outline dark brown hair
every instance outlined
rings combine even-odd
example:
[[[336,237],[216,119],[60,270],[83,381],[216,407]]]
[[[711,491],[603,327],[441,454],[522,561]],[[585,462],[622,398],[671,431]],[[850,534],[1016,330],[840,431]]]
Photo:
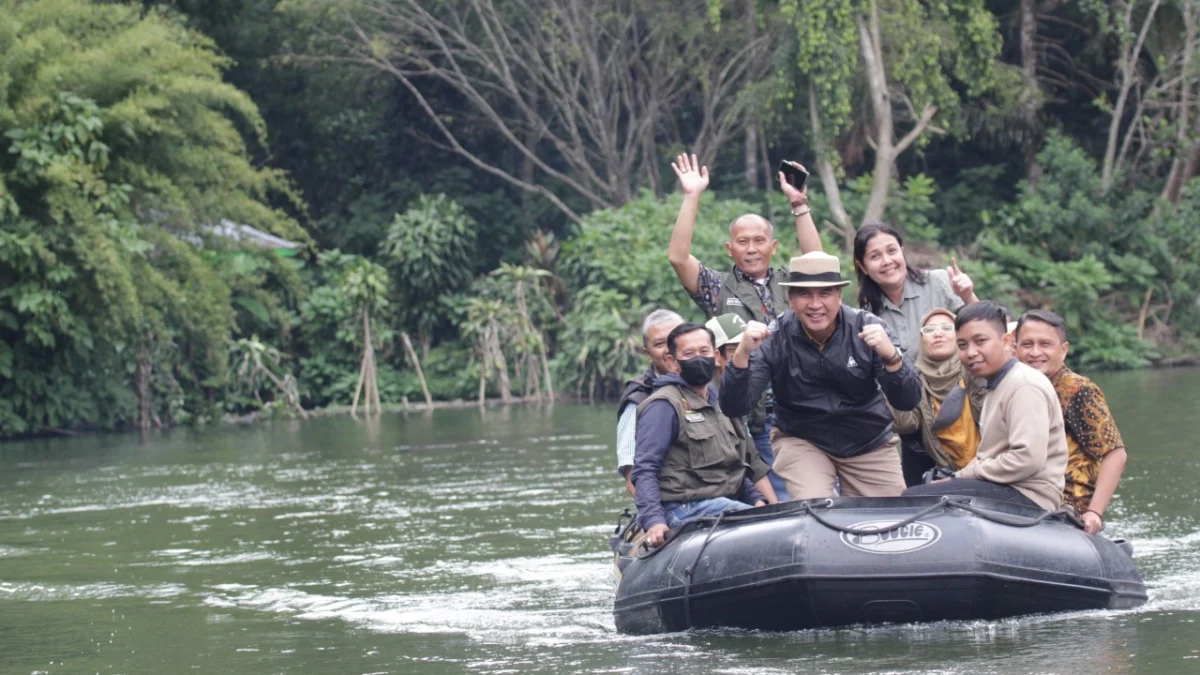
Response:
[[[901,234],[889,225],[881,223],[873,223],[862,226],[855,235],[853,252],[858,283],[858,299],[859,307],[878,315],[883,309],[883,292],[880,286],[863,271],[866,246],[870,240],[881,234],[892,235],[903,250],[903,239]],[[928,271],[913,266],[905,259],[908,280],[923,284],[927,282]]]

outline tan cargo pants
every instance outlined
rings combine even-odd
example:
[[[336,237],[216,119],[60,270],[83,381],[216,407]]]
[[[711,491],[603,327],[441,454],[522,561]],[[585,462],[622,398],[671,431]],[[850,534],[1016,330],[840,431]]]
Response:
[[[850,458],[832,457],[809,442],[791,435],[777,428],[771,428],[771,442],[775,457],[773,469],[786,483],[791,500],[798,500],[829,497],[833,495],[835,476],[841,480],[841,496],[857,496],[872,497],[899,496],[906,487],[895,442],[889,442],[875,450]]]

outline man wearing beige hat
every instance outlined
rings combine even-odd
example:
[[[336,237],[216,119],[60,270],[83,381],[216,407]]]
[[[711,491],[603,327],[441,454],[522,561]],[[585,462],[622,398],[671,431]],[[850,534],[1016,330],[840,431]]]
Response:
[[[749,213],[739,216],[729,226],[729,238],[724,247],[733,264],[726,272],[707,267],[691,254],[692,242],[701,197],[709,184],[709,171],[696,158],[685,153],[678,156],[672,166],[679,180],[683,197],[668,249],[668,259],[680,282],[693,300],[709,318],[728,313],[736,314],[746,321],[757,321],[774,328],[780,315],[787,310],[787,290],[776,283],[787,271],[771,269],[772,259],[778,246],[773,224],[761,215]],[[791,204],[798,242],[802,252],[821,250],[821,241],[812,216],[805,187],[796,188],[780,172],[777,176],[781,188]],[[773,461],[769,435],[773,417],[771,392],[767,390],[747,418],[756,446],[767,463]],[[781,500],[787,498],[785,487],[777,476],[772,476],[772,483]],[[803,170],[801,165],[789,162],[795,168]]]
[[[918,375],[903,357],[897,339],[876,315],[841,305],[841,289],[850,282],[843,280],[838,259],[819,251],[792,258],[787,279],[779,283],[787,289],[790,310],[781,316],[773,333],[761,322],[750,322],[725,370],[720,387],[720,407],[727,416],[745,415],[768,385],[773,387],[775,398],[775,428],[772,434],[775,472],[785,480],[791,499],[806,499],[832,496],[835,478],[840,479],[843,496],[897,496],[906,488],[893,440],[892,416],[888,403],[898,410],[912,410],[920,403],[921,387]]]

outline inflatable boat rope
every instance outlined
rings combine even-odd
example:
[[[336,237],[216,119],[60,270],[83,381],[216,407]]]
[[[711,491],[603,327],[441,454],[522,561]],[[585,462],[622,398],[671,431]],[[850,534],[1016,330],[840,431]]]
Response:
[[[713,535],[726,515],[732,513],[737,521],[797,514],[807,514],[824,526],[837,532],[854,535],[869,535],[886,533],[902,528],[941,508],[956,507],[990,521],[1015,527],[1032,527],[1049,519],[1063,520],[1082,528],[1083,524],[1071,513],[1065,510],[1046,512],[1035,518],[1025,519],[1004,518],[995,513],[977,508],[970,503],[968,497],[943,496],[939,501],[905,519],[887,527],[861,528],[843,527],[827,521],[819,514],[811,501],[803,502],[795,509],[782,513],[752,514],[743,512],[723,512],[714,519],[700,519],[686,524],[676,534],[711,523],[708,532],[691,564],[684,569],[684,582],[682,600],[686,625],[689,630],[693,627],[690,603],[690,592],[693,573]],[[638,559],[647,559],[663,549],[665,545],[649,549],[640,541],[639,550],[635,553]],[[833,506],[833,500],[827,499],[817,505],[827,508]]]

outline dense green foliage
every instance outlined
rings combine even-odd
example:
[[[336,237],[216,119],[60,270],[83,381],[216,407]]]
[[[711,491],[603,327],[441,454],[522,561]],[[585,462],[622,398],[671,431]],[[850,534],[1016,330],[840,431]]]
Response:
[[[418,2],[434,19],[449,11],[471,19],[454,29],[470,41],[434,48],[411,5],[397,0],[282,0],[0,1],[0,304],[0,435],[197,422],[248,412],[349,404],[359,378],[367,310],[383,403],[480,397],[611,396],[644,364],[637,327],[646,311],[665,306],[701,318],[664,258],[678,206],[669,165],[674,153],[695,148],[712,168],[712,190],[703,199],[692,252],[710,267],[727,269],[727,224],[745,212],[761,213],[778,224],[778,265],[796,250],[788,206],[772,183],[774,167],[784,157],[810,163],[812,206],[828,250],[842,253],[855,225],[880,213],[908,235],[910,262],[932,267],[956,255],[983,297],[1061,312],[1072,328],[1071,362],[1086,368],[1127,368],[1188,361],[1200,352],[1200,162],[1197,0],[1068,3],[1034,6],[1032,43],[1023,43],[1021,4],[1013,0],[925,2],[714,0],[699,5],[614,3],[568,17],[554,0],[536,2],[545,21],[529,21],[522,8],[480,9],[470,2]],[[286,255],[220,234],[222,221],[242,222],[300,245]],[[352,23],[394,9],[363,34]],[[589,26],[604,35],[562,35]]]
[[[290,196],[290,187],[279,172],[254,166],[243,137],[264,139],[265,123],[246,94],[222,81],[223,60],[209,40],[161,14],[126,6],[54,0],[43,2],[5,2],[0,21],[0,116],[8,145],[0,175],[0,435],[64,427],[178,421],[205,414],[223,390],[239,305],[270,316],[269,304],[286,303],[289,275],[284,271],[268,305],[253,299],[263,271],[237,268],[238,258],[205,255],[193,243],[205,233],[197,225],[231,217],[302,241],[308,238],[293,220],[266,202],[271,193]]]

